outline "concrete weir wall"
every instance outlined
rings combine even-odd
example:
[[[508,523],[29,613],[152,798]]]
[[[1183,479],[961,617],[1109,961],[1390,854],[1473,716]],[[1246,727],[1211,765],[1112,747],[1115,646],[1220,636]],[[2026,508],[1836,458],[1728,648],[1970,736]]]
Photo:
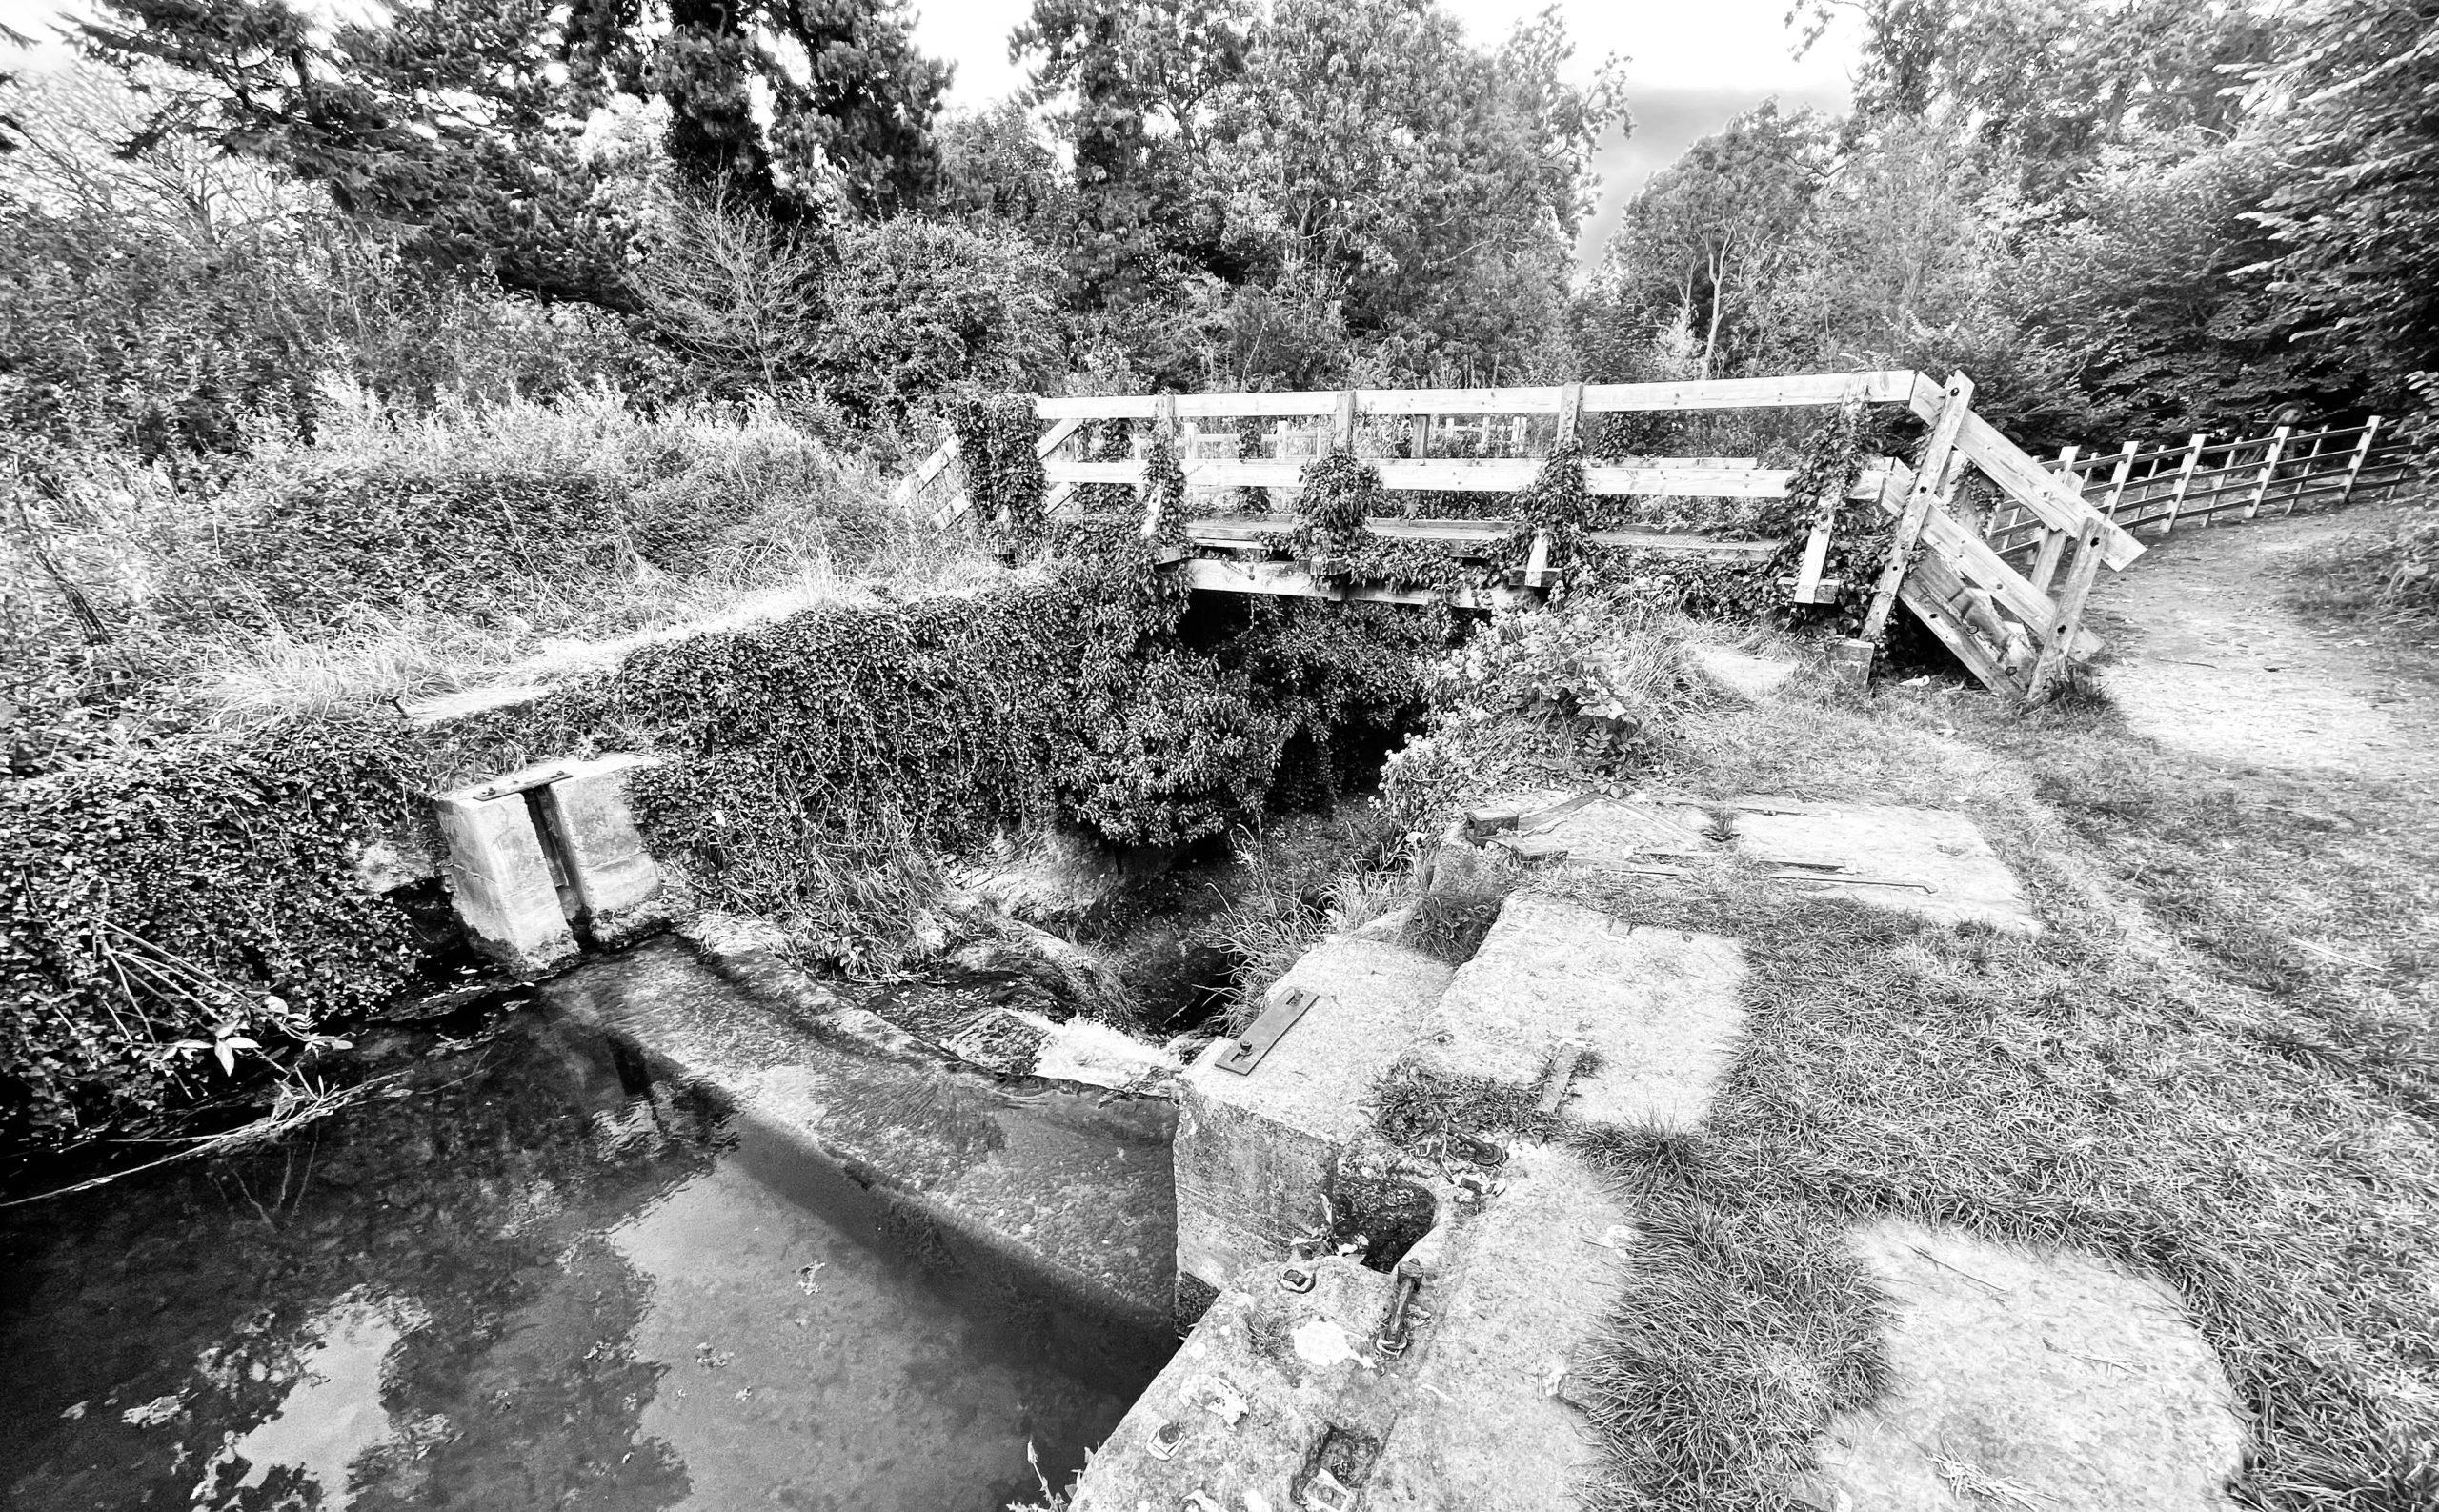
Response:
[[[545,976],[574,960],[580,934],[595,944],[619,944],[652,923],[662,882],[659,869],[645,848],[626,801],[628,775],[651,759],[631,754],[549,762],[436,795],[433,802],[444,845],[443,866],[456,912],[475,950],[522,977]]]

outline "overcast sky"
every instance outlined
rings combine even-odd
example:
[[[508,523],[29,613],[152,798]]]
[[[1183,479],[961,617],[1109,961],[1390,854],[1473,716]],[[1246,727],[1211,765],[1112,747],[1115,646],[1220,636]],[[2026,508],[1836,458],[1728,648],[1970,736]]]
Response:
[[[1625,200],[1648,174],[1739,111],[1770,97],[1836,111],[1844,109],[1855,50],[1852,28],[1836,29],[1802,61],[1791,56],[1797,34],[1784,24],[1788,0],[1556,0],[1577,47],[1575,70],[1585,81],[1607,53],[1624,54],[1635,130],[1628,140],[1604,143],[1599,161],[1604,182],[1601,207],[1585,232],[1581,259],[1594,258]],[[1031,10],[1031,0],[916,0],[916,36],[923,50],[957,65],[950,103],[964,109],[989,104],[1021,86],[1022,73],[1008,58],[1007,36]],[[1493,43],[1542,7],[1537,0],[1442,0],[1481,43]],[[51,30],[64,0],[0,0],[0,24],[40,36]]]

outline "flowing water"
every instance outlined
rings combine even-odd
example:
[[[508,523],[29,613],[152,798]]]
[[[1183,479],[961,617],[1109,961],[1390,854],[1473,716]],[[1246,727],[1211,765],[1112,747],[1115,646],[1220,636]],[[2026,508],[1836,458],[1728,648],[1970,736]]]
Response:
[[[0,1505],[15,1508],[796,1508],[978,1512],[1042,1498],[1035,1468],[1061,1487],[1175,1347],[1166,1330],[1097,1314],[1017,1257],[979,1254],[907,1219],[882,1181],[731,1119],[709,1095],[652,1080],[637,1055],[532,1007],[494,1018],[475,1042],[402,1033],[369,1047],[393,1091],[266,1151],[131,1178],[87,1194],[0,1213]],[[1010,1152],[1030,1148],[1023,1125],[1049,1120],[1071,1144],[1082,1120],[1060,1097],[993,1100]],[[877,1086],[921,1072],[875,1059],[857,1074]]]

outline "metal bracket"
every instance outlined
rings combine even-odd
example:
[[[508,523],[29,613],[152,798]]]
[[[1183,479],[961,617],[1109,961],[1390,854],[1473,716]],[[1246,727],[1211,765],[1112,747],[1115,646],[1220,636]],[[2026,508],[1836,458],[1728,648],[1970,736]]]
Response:
[[[1270,1005],[1215,1063],[1220,1069],[1240,1075],[1249,1075],[1278,1042],[1320,998],[1310,991],[1299,988],[1290,990],[1281,999]]]

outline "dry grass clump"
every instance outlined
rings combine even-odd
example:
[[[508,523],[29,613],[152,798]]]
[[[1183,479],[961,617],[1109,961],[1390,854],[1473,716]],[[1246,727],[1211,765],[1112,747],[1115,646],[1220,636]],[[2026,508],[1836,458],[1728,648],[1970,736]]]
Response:
[[[2439,1139],[2424,1105],[2423,1060],[2395,1053],[2394,1020],[2362,1018],[2326,975],[2242,980],[2242,960],[2188,950],[2116,899],[2099,874],[2124,867],[2140,897],[2145,855],[2215,857],[2205,879],[2273,922],[2345,904],[2340,857],[2282,874],[2254,847],[2278,828],[2228,830],[2219,810],[2141,777],[2153,757],[2091,708],[2015,725],[1936,691],[1854,709],[1718,711],[1690,722],[1685,782],[1722,797],[1746,791],[1921,803],[1970,812],[2020,877],[2048,928],[2038,939],[1937,926],[1847,901],[1770,896],[1732,864],[1679,892],[1563,875],[1545,885],[1628,922],[1709,930],[1744,940],[1745,1032],[1702,1132],[1672,1139],[1597,1137],[1586,1147],[1645,1208],[1656,1249],[1637,1297],[1688,1361],[1720,1361],[1716,1374],[1677,1368],[1640,1334],[1604,1358],[1623,1506],[1773,1506],[1797,1445],[1874,1379],[1837,1320],[1865,1318],[1849,1270],[1822,1260],[1821,1245],[1844,1224],[1891,1214],[2035,1246],[2076,1246],[2162,1280],[2178,1291],[2231,1379],[2253,1441],[2236,1491],[2252,1505],[2428,1509],[2439,1500]],[[2040,798],[2081,762],[2119,793],[2146,793],[2158,829],[2120,843],[2104,810],[2082,810],[2102,864]],[[1731,1285],[1725,1250],[1738,1248],[1773,1284]],[[1683,1237],[1695,1223],[1734,1240],[1707,1249]]]

